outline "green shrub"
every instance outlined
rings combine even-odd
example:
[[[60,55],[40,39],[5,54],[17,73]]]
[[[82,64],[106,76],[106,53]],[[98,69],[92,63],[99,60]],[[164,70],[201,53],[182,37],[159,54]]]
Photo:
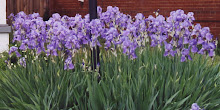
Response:
[[[195,56],[192,61],[181,63],[177,57],[173,58],[163,57],[163,53],[158,50],[146,49],[141,53],[139,53],[137,59],[133,60],[129,60],[125,54],[118,54],[117,57],[109,53],[101,54],[100,72],[92,71],[88,68],[83,67],[80,62],[75,64],[75,69],[67,71],[63,70],[63,63],[61,59],[55,59],[51,58],[47,60],[43,60],[40,56],[38,61],[27,61],[27,67],[25,68],[18,66],[1,74],[0,85],[0,109],[9,109],[28,110],[32,109],[39,110],[57,110],[64,109],[89,110],[118,109],[157,110],[173,110],[177,109],[182,110],[186,110],[190,108],[192,103],[198,103],[202,109],[215,110],[220,109],[220,93],[220,71],[219,73],[220,68],[219,64],[215,66],[207,64],[204,56]],[[78,61],[82,58],[78,55]]]

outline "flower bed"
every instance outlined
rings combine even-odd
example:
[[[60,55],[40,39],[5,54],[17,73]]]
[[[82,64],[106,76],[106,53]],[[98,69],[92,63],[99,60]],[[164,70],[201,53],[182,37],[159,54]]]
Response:
[[[98,19],[93,20],[90,22],[88,13],[83,19],[78,13],[75,17],[61,16],[58,13],[54,14],[48,21],[44,21],[37,13],[27,15],[23,12],[21,12],[16,15],[10,15],[13,22],[14,37],[13,41],[18,45],[10,48],[9,54],[15,52],[18,57],[22,58],[21,51],[24,53],[28,50],[32,51],[35,56],[42,54],[46,54],[46,56],[59,56],[63,55],[66,56],[65,60],[65,69],[73,69],[74,67],[72,59],[79,50],[83,48],[89,49],[98,46],[103,48],[107,51],[116,52],[116,50],[120,50],[131,59],[137,58],[136,53],[135,54],[137,48],[143,48],[149,45],[152,47],[165,48],[164,56],[173,56],[177,55],[181,57],[181,62],[192,60],[192,55],[197,54],[204,54],[208,53],[211,58],[215,55],[214,50],[217,44],[217,41],[213,39],[213,35],[210,33],[210,29],[207,27],[202,28],[200,24],[193,24],[194,19],[192,11],[185,15],[183,10],[172,11],[169,17],[166,18],[156,12],[156,18],[151,15],[146,19],[140,12],[133,18],[129,15],[124,14],[120,12],[118,7],[113,7],[109,6],[106,12],[102,12],[101,6],[97,8],[98,14]],[[89,37],[91,32],[91,38]]]
[[[202,108],[216,110],[220,108],[219,102],[220,78],[219,76],[220,64],[214,65],[206,64],[207,56],[215,57],[214,49],[216,49],[217,42],[213,37],[208,27],[203,28],[198,24],[193,24],[194,19],[192,11],[185,15],[183,10],[179,10],[171,12],[170,16],[166,18],[156,12],[156,17],[150,15],[147,19],[140,12],[133,19],[131,16],[121,13],[118,8],[109,6],[106,12],[102,12],[102,8],[98,7],[98,18],[90,22],[88,14],[83,18],[78,14],[74,17],[62,16],[56,13],[48,21],[44,21],[37,13],[27,15],[23,12],[10,16],[13,23],[14,36],[13,41],[15,45],[10,48],[9,55],[16,55],[19,59],[19,65],[8,63],[9,68],[0,74],[0,109],[14,109],[27,110],[32,109],[41,110],[46,109],[69,110],[76,109],[83,110],[92,109],[96,110],[111,109],[136,109],[141,110],[145,109],[154,110],[173,109],[185,110],[187,109],[198,110]],[[97,48],[97,45],[100,49],[100,61],[95,70],[91,69],[92,62],[97,58],[91,61],[93,53],[88,52],[93,48]]]

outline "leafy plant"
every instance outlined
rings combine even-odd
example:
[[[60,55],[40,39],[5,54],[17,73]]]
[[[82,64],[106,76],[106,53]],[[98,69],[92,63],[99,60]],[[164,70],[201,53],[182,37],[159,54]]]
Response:
[[[137,59],[133,61],[128,59],[123,55],[118,55],[118,57],[110,57],[108,56],[103,59],[105,63],[101,64],[101,76],[102,80],[99,82],[93,82],[91,85],[92,95],[91,100],[95,101],[91,104],[94,109],[110,109],[150,109],[159,110],[168,109],[172,110],[177,109],[186,110],[184,109],[189,109],[192,103],[196,102],[203,106],[200,108],[211,109],[220,109],[219,101],[220,101],[218,97],[220,96],[218,93],[220,89],[219,82],[219,77],[220,71],[219,65],[214,67],[206,65],[206,60],[202,60],[202,56],[198,57],[194,57],[194,61],[190,62],[180,63],[178,57],[172,58],[164,58],[162,53],[158,50],[146,49],[143,53],[138,55]]]
[[[0,109],[17,109],[28,110],[32,109],[35,110],[39,110],[46,109],[44,110],[59,109],[66,109],[72,107],[78,107],[80,103],[80,109],[86,109],[86,99],[87,101],[86,92],[86,74],[81,71],[80,67],[72,71],[65,71],[61,68],[64,66],[63,63],[53,63],[51,59],[45,60],[39,58],[39,59],[34,62],[30,60],[25,63],[27,63],[26,68],[19,66],[5,72],[1,73],[1,77],[2,77],[0,86],[1,94],[0,92],[1,101],[1,105]],[[55,61],[60,62],[56,58]]]
[[[147,19],[139,12],[134,19],[130,16],[120,12],[118,7],[113,7],[109,6],[106,12],[102,12],[102,8],[98,7],[98,19],[90,21],[87,14],[84,19],[78,14],[74,17],[62,16],[56,13],[48,21],[44,21],[37,13],[27,15],[23,12],[10,16],[13,23],[14,36],[13,41],[15,45],[10,48],[9,55],[15,54],[19,59],[17,65],[8,69],[0,74],[0,109],[11,109],[26,110],[33,109],[37,110],[64,109],[94,110],[113,109],[140,109],[157,110],[189,109],[190,107],[210,109],[220,109],[219,101],[220,83],[220,64],[207,63],[207,56],[213,57],[217,42],[213,38],[208,27],[202,28],[200,24],[193,24],[194,19],[192,11],[185,15],[183,10],[172,11],[170,16],[166,18],[156,12],[156,17],[150,15]],[[96,59],[92,59],[93,51],[90,53],[91,48],[96,48],[97,46],[101,47],[101,60],[94,71],[91,66]]]
[[[91,71],[80,63],[76,63],[74,70],[64,70],[63,60],[58,58],[50,58],[46,60],[42,57],[37,60],[27,60],[26,68],[20,67],[20,66],[1,74],[2,79],[0,81],[0,101],[1,109],[33,109],[37,110],[46,109],[93,109],[97,110],[108,109],[152,109],[156,110],[167,109],[189,109],[194,102],[198,103],[201,108],[210,109],[220,109],[219,101],[220,79],[219,75],[220,65],[213,66],[207,65],[204,56],[194,56],[194,60],[189,62],[179,62],[179,57],[163,57],[163,53],[158,49],[146,48],[143,50],[137,50],[139,51],[137,59],[133,60],[128,60],[128,57],[122,53],[118,52],[117,57],[110,53],[106,53],[101,55],[100,71]],[[78,62],[81,58],[81,55],[77,55]]]

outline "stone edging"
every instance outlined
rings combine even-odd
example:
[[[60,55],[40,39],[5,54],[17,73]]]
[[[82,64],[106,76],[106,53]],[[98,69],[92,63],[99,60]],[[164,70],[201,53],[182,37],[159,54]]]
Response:
[[[11,31],[11,26],[8,26],[8,24],[0,24],[0,33],[10,33]]]

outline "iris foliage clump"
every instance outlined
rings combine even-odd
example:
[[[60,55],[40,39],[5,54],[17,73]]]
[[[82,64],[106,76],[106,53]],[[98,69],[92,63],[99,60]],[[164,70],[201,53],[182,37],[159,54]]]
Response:
[[[75,109],[82,110],[89,109],[93,110],[114,109],[122,109],[153,110],[181,109],[185,110],[190,109],[192,103],[198,103],[201,108],[217,110],[220,108],[219,101],[220,93],[220,79],[219,75],[220,66],[207,65],[206,61],[203,56],[195,57],[193,61],[184,62],[180,62],[177,56],[173,58],[164,57],[162,52],[158,49],[145,48],[142,53],[138,53],[136,60],[128,60],[128,56],[122,53],[118,53],[116,58],[112,53],[101,55],[100,66],[100,71],[93,71],[79,62],[75,63],[75,70],[64,70],[64,65],[63,60],[56,57],[56,59],[50,58],[45,61],[43,57],[39,57],[36,61],[30,60],[26,60],[26,68],[19,66],[2,73],[0,78],[0,109],[17,109],[28,110],[32,109],[37,110],[48,109],[46,110]],[[76,55],[76,59],[80,59],[84,56]]]
[[[15,45],[10,48],[9,55],[15,54],[19,58],[18,65],[11,65],[8,60],[8,69],[0,74],[0,109],[39,110],[55,110],[66,109],[70,110],[74,109],[81,110],[125,109],[150,110],[170,110],[179,109],[183,110],[190,109],[195,110],[203,108],[208,109],[220,109],[220,95],[220,68],[219,64],[215,65],[211,65],[206,63],[208,56],[214,57],[217,43],[210,31],[208,27],[203,27],[199,24],[193,24],[194,19],[192,11],[185,15],[183,10],[172,11],[169,17],[165,18],[157,12],[155,16],[150,15],[147,19],[140,12],[133,18],[129,15],[121,13],[118,8],[109,6],[106,12],[102,11],[101,7],[97,7],[98,19],[90,21],[88,14],[83,18],[78,14],[74,17],[65,16],[61,17],[58,13],[54,14],[48,21],[44,21],[37,13],[27,15],[23,12],[10,16],[13,24],[14,36],[13,41]],[[98,46],[100,49],[100,61],[95,70],[91,69],[93,54],[89,52]]]

